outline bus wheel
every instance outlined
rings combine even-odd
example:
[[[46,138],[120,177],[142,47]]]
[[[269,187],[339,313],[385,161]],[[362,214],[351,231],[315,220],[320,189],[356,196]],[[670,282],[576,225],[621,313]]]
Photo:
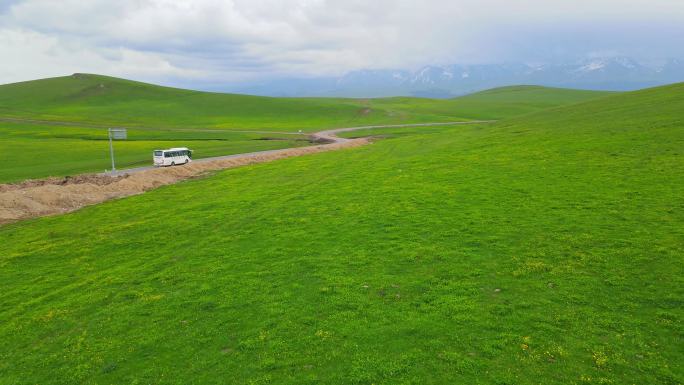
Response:
[[[189,163],[189,159],[186,159],[184,164],[185,164]]]
[[[173,161],[172,160],[171,166],[175,166],[175,162]]]

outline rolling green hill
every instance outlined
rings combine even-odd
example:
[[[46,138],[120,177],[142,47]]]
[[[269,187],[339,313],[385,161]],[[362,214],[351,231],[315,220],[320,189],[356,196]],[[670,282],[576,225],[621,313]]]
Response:
[[[192,91],[158,86],[126,80],[90,74],[77,74],[70,76],[0,86],[0,114],[5,116],[87,123],[102,125],[113,124],[129,126],[203,128],[274,129],[291,131],[301,129],[308,130],[338,126],[382,123],[417,122],[436,120],[459,120],[464,118],[453,114],[442,116],[427,114],[406,114],[388,110],[375,110],[367,100],[320,98],[276,98]]]
[[[450,114],[456,114],[468,119],[489,120],[497,120],[525,114],[553,107],[581,102],[615,94],[614,92],[592,91],[554,88],[535,86],[512,86],[493,89],[447,100],[440,100],[409,98],[388,98],[375,100],[375,106],[378,107],[394,109],[422,115],[444,116]]]
[[[450,100],[410,98],[362,99],[321,98],[275,98],[193,91],[165,87],[98,75],[75,74],[71,76],[4,85],[0,86],[0,116],[90,123],[102,126],[114,124],[136,126],[193,128],[197,127],[255,129],[303,130],[376,124],[452,121],[456,120],[500,118],[563,104],[596,98],[608,94],[603,92],[554,89],[539,87],[509,87]]]
[[[73,213],[0,227],[0,383],[108,383],[447,384],[679,384],[683,382],[684,254],[684,83],[547,110],[489,125],[409,131],[358,149],[327,153],[240,168],[91,207]]]
[[[239,130],[313,131],[332,127],[499,118],[602,96],[606,93],[569,90],[523,87],[491,92],[491,98],[487,93],[447,101],[412,98],[371,99],[275,98],[200,92],[170,88],[97,75],[77,74],[71,76],[4,85],[0,85],[0,160],[5,166],[0,171],[0,183],[32,178],[98,171],[110,168],[106,126],[132,126],[128,141],[116,143],[120,168],[150,164],[150,152],[155,149],[183,146],[193,147],[197,158],[303,145],[302,138],[289,135],[233,132]]]
[[[176,89],[97,75],[76,74],[69,76],[0,86],[0,114],[6,116],[88,123],[100,125],[112,125],[197,128],[276,128],[284,130],[303,129],[331,125],[337,122],[345,122],[360,116],[360,106],[356,103],[344,103],[331,99],[294,99],[211,93]],[[372,116],[364,116],[368,119],[372,120]]]

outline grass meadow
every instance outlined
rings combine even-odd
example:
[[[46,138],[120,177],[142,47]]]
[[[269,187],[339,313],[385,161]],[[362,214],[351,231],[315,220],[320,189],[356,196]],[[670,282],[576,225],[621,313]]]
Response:
[[[679,84],[551,109],[486,125],[381,130],[385,138],[363,147],[231,169],[136,196],[92,206],[70,214],[25,221],[0,227],[0,384],[138,383],[173,384],[340,384],[681,384],[684,378],[683,319],[684,283],[684,84]]]
[[[86,172],[101,172],[110,167],[106,127],[129,127],[129,140],[116,142],[117,169],[151,164],[151,150],[179,146],[193,148],[196,158],[300,146],[305,144],[303,136],[239,131],[310,132],[328,128],[372,125],[495,119],[528,113],[550,107],[603,97],[611,93],[532,87],[508,87],[448,100],[409,98],[363,99],[297,98],[272,98],[181,90],[97,75],[77,74],[72,76],[39,80],[0,86],[0,163],[0,183],[15,182],[25,179],[69,175]]]
[[[101,172],[111,169],[110,153],[107,128],[95,128],[41,125],[20,123],[0,122],[0,163],[4,164],[0,176],[0,183],[15,182],[30,178],[71,175],[87,172]],[[257,151],[296,147],[309,145],[306,135],[273,134],[234,132],[223,130],[141,129],[128,129],[128,140],[113,141],[117,169],[152,165],[152,150],[176,147],[190,147],[194,152],[194,158],[200,158]]]
[[[85,74],[74,75],[5,85],[0,86],[0,116],[74,122],[99,125],[121,125],[137,127],[216,128],[247,129],[276,129],[282,131],[312,131],[328,128],[370,125],[457,121],[475,119],[497,119],[534,111],[545,108],[606,96],[609,92],[587,91],[525,86],[501,88],[453,99],[393,98],[366,99],[322,98],[277,98],[192,91],[158,86],[105,76]]]

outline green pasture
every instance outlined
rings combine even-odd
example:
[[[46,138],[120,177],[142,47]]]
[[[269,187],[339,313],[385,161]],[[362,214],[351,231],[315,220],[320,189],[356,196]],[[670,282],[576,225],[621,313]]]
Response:
[[[441,117],[433,122],[448,121],[449,117],[454,115],[462,117],[466,120],[497,120],[525,114],[549,108],[591,100],[616,94],[614,92],[592,91],[554,88],[535,86],[513,86],[497,88],[456,98],[443,100],[412,98],[407,97],[375,99],[372,104],[377,108],[386,109],[408,115],[428,115]]]
[[[456,121],[476,119],[498,119],[535,111],[540,109],[597,98],[612,94],[607,92],[562,89],[528,86],[505,87],[447,100],[405,97],[370,99],[316,98],[276,98],[191,91],[158,86],[98,75],[76,74],[70,76],[4,85],[0,85],[0,116],[44,120],[78,122],[85,124],[196,128],[269,129],[290,131],[383,124],[395,124]]]
[[[35,125],[0,122],[0,163],[4,164],[0,172],[0,183],[18,181],[29,178],[70,175],[88,172],[102,172],[111,169],[111,165],[107,130],[103,128],[93,128]],[[118,169],[152,165],[152,150],[176,147],[187,147],[193,149],[195,159],[240,153],[302,146],[310,144],[304,135],[246,133],[214,130],[146,129],[128,129],[128,140],[114,142],[116,165]]]
[[[465,118],[452,112],[443,116],[445,112],[405,113],[390,108],[376,109],[370,100],[329,98],[275,98],[182,90],[96,75],[79,74],[71,76],[4,85],[0,86],[0,116],[44,120],[78,122],[87,124],[195,128],[270,129],[296,131],[300,129],[307,131],[323,128],[385,123],[406,123],[439,120],[461,120]]]
[[[4,85],[0,85],[0,161],[4,166],[0,171],[0,183],[13,182],[25,179],[67,175],[86,172],[100,172],[110,168],[106,132],[107,127],[129,127],[129,141],[116,143],[118,169],[151,164],[151,150],[179,146],[193,148],[197,157],[204,157],[306,145],[302,137],[269,133],[244,133],[239,131],[309,132],[327,128],[388,124],[464,121],[482,119],[498,119],[537,111],[541,109],[604,97],[610,93],[523,86],[497,89],[449,100],[409,98],[361,99],[295,98],[272,98],[181,90],[97,75],[77,74],[77,75]],[[425,133],[431,128],[423,127]]]
[[[25,221],[0,227],[0,384],[9,384],[558,384],[681,384],[684,380],[683,320],[684,309],[684,83],[617,95],[488,124],[429,129],[424,132],[402,129],[383,131],[387,138],[360,148],[324,153],[238,168],[83,209],[70,214]]]

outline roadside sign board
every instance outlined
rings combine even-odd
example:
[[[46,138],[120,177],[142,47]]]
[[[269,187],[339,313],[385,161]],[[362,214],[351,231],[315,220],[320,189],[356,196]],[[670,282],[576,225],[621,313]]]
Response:
[[[127,140],[127,130],[119,128],[120,129],[110,128],[108,130],[109,142],[110,152],[112,167],[111,173],[115,173],[116,172],[114,156],[113,140]]]
[[[125,129],[109,129],[110,134],[112,139],[115,140],[126,140],[127,138],[127,130]]]

